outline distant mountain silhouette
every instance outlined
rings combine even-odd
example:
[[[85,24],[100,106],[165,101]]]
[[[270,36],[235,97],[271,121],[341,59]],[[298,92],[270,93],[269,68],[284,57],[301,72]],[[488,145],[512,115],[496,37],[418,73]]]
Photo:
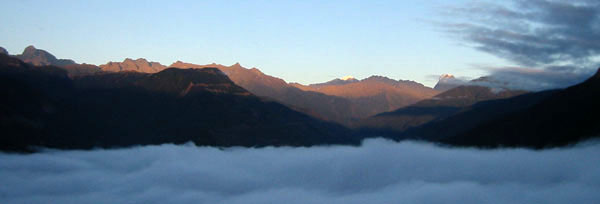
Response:
[[[527,93],[526,91],[514,91],[506,90],[498,92],[493,91],[491,88],[478,86],[460,86],[437,95],[432,98],[423,100],[415,104],[395,110],[395,111],[383,113],[365,119],[358,123],[357,128],[360,128],[363,134],[367,134],[380,136],[395,135],[409,128],[418,126],[434,120],[439,120],[457,113],[466,108],[478,102],[511,97]]]
[[[528,147],[539,148],[568,145],[588,138],[600,136],[600,119],[596,116],[600,115],[600,72],[583,83],[565,89],[545,91],[527,94],[511,98],[483,102],[475,104],[467,110],[439,121],[434,122],[408,130],[398,139],[415,138],[455,145],[465,146],[496,147],[506,146],[513,147]]]
[[[16,57],[24,61],[24,62],[32,64],[38,66],[50,65],[59,66],[63,66],[67,65],[76,64],[73,60],[67,59],[57,59],[55,56],[44,50],[38,49],[33,46],[29,46],[24,49],[24,50],[22,54],[14,56]]]
[[[351,98],[356,98],[372,96],[381,94],[394,95],[402,95],[408,98],[419,98],[419,100],[425,98],[430,98],[439,92],[413,81],[398,81],[381,76],[371,76],[371,77],[361,80],[350,81],[346,83],[339,83],[340,79],[330,81],[326,83],[309,85],[309,86],[296,85],[296,87],[309,91],[314,91],[336,96]]]
[[[270,97],[268,96],[280,95],[286,92],[288,85],[284,80],[264,74],[259,70],[255,68],[249,69],[243,67],[238,63],[231,66],[226,66],[218,64],[198,65],[178,61],[170,65],[170,67],[183,68],[181,69],[194,68],[216,68],[220,70],[226,74],[233,82],[242,87],[257,95]]]
[[[360,82],[361,81],[352,77],[347,77],[349,78],[341,79],[337,78],[333,80],[324,83],[310,84],[309,86],[317,89],[323,87],[333,85],[343,85],[358,82]],[[294,84],[297,85],[301,85],[299,84]]]
[[[337,85],[321,84],[313,87],[296,84],[288,84],[284,80],[267,75],[255,68],[247,69],[238,64],[226,66],[216,64],[202,65],[197,65],[178,61],[170,66],[181,68],[201,68],[214,67],[223,71],[237,84],[257,95],[274,99],[295,109],[312,115],[316,117],[350,126],[356,121],[362,118],[416,102],[421,99],[432,96],[435,91],[415,82],[407,81],[398,81],[376,76],[353,83],[351,79],[338,89],[331,87]],[[322,87],[322,90],[318,90],[314,87]]]
[[[466,85],[465,81],[460,80],[455,78],[453,75],[449,74],[444,74],[440,76],[439,79],[438,83],[434,86],[434,89],[442,92],[455,88],[462,85]]]
[[[0,103],[0,149],[12,151],[27,151],[29,146],[39,146],[66,149],[84,149],[96,147],[121,147],[135,145],[194,142],[199,145],[224,146],[255,146],[278,145],[304,146],[322,144],[358,144],[359,139],[347,129],[335,124],[320,121],[275,102],[259,98],[233,83],[227,76],[217,69],[180,69],[170,68],[154,74],[134,72],[101,73],[73,78],[68,78],[66,70],[53,66],[33,66],[6,55],[0,55],[0,95],[3,99]]]
[[[217,68],[226,74],[235,83],[256,95],[273,99],[294,109],[324,120],[332,121],[349,126],[361,119],[379,113],[396,109],[414,103],[419,100],[433,96],[437,92],[420,84],[410,81],[397,81],[383,77],[375,76],[361,81],[351,78],[344,80],[338,79],[322,84],[311,85],[309,89],[300,84],[288,84],[284,80],[267,75],[255,68],[248,69],[243,67],[238,63],[231,66],[226,66],[218,64],[199,65],[177,61],[169,66],[183,69],[194,68]],[[130,71],[145,73],[155,73],[167,68],[159,63],[153,62],[140,58],[136,60],[126,59],[122,62],[111,62],[100,66],[101,71],[111,72]],[[74,74],[79,74],[76,69],[69,70]],[[345,85],[338,88],[331,88],[338,85]]]
[[[439,92],[423,85],[412,81],[399,81],[380,76],[372,76],[363,80],[346,83],[339,83],[334,80],[327,83],[310,85],[306,86],[298,84],[293,85],[305,91],[319,92],[324,94],[346,98],[352,102],[357,113],[355,118],[360,119],[365,118],[380,113],[390,111],[413,104],[424,99],[430,98]]]
[[[46,66],[51,65],[59,67],[66,70],[71,78],[72,77],[88,75],[94,74],[102,71],[99,67],[94,65],[88,64],[76,64],[73,60],[67,59],[58,59],[50,53],[44,50],[38,49],[33,46],[29,46],[19,55],[13,55],[12,57],[18,58],[27,63],[37,66]],[[10,55],[5,49],[0,47],[0,54]]]
[[[171,65],[171,67],[186,68],[203,68],[214,67],[219,69],[228,75],[232,81],[254,94],[259,96],[273,99],[294,109],[311,115],[318,118],[343,124],[349,124],[356,116],[354,105],[351,101],[341,97],[331,96],[320,93],[304,91],[290,85],[283,80],[263,73],[259,70],[255,68],[248,69],[243,67],[238,63],[231,66],[226,66],[217,64],[201,65],[197,65],[178,61]]]
[[[135,71],[145,73],[154,73],[159,72],[167,68],[163,65],[157,62],[149,62],[145,59],[141,58],[134,60],[127,58],[122,62],[110,62],[106,64],[98,66],[104,71],[114,72],[125,71]]]

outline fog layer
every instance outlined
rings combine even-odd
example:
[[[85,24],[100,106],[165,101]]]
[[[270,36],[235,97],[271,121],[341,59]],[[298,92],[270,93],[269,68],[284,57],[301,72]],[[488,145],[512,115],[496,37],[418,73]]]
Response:
[[[162,145],[113,150],[73,151],[47,151],[30,155],[0,154],[0,203],[596,203],[600,202],[600,144],[587,144],[569,148],[538,151],[518,149],[485,150],[444,148],[428,144],[411,142],[397,143],[380,139],[365,141],[361,147],[340,146],[301,148],[234,148],[222,149],[189,145]]]

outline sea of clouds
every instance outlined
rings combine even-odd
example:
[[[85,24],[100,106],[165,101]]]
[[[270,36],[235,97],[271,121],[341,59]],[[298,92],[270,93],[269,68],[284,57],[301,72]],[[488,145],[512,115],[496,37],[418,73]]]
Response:
[[[398,143],[381,139],[366,140],[361,147],[341,146],[301,148],[282,147],[278,148],[226,148],[198,147],[191,145],[171,145],[149,146],[113,150],[67,151],[47,150],[41,153],[25,155],[0,153],[0,203],[303,203],[541,203],[600,203],[600,144],[596,142],[581,144],[574,147],[538,151],[521,149],[482,150],[470,148],[447,148],[425,143],[411,142]]]

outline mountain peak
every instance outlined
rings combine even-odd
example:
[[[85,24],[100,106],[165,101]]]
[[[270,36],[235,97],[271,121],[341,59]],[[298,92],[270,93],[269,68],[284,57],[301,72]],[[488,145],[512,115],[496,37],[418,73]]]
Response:
[[[239,62],[234,63],[236,64],[231,65],[231,67],[242,67]]]
[[[394,84],[399,82],[393,79],[388,78],[388,77],[376,75],[373,75],[365,79],[364,79],[360,81],[373,81],[387,83]]]
[[[347,77],[338,78],[322,83],[311,84],[307,86],[316,87],[320,87],[332,85],[343,85],[358,82],[360,81],[351,76],[345,76]]]
[[[345,76],[339,79],[342,79],[340,80],[347,81],[351,80],[355,80],[357,79],[352,76]]]
[[[29,45],[31,46],[26,47],[21,55],[16,55],[16,57],[24,61],[25,62],[38,66],[47,65],[66,66],[67,65],[76,64],[73,60],[65,59],[57,59],[55,56],[48,52],[44,50],[35,48],[33,45]]]
[[[144,58],[139,58],[135,60],[130,58],[126,58],[121,62],[110,62],[106,64],[100,66],[101,69],[105,71],[117,72],[122,71],[135,71],[145,73],[155,73],[163,70],[167,68],[167,67],[157,62],[150,62]]]
[[[0,54],[2,54],[9,55],[8,51],[2,47],[0,47]]]
[[[33,46],[34,45],[30,45],[28,46],[24,49],[23,54],[24,55],[27,53],[32,53],[38,50],[38,49]]]
[[[439,78],[440,80],[445,79],[453,79],[455,78],[454,75],[450,74],[442,74]]]
[[[434,86],[434,89],[440,91],[446,91],[457,87],[463,84],[464,84],[464,82],[456,78],[455,77],[454,75],[450,74],[443,74],[441,75],[440,75],[438,83]]]
[[[150,63],[149,61],[144,58],[138,58],[134,60],[135,59],[129,58],[125,58],[123,61],[123,63],[132,63],[136,64],[143,63]]]

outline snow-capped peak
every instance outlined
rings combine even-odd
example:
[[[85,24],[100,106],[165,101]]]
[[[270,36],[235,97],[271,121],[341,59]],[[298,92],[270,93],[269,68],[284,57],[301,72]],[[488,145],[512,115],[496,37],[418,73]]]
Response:
[[[437,84],[435,85],[434,89],[441,91],[445,91],[456,87],[467,83],[467,81],[462,80],[455,78],[455,76],[451,74],[442,74],[439,78],[439,80]]]
[[[453,79],[455,78],[454,75],[450,74],[442,74],[439,78],[440,80],[445,79]]]
[[[346,81],[350,80],[352,80],[356,79],[352,76],[345,76],[340,79]]]

